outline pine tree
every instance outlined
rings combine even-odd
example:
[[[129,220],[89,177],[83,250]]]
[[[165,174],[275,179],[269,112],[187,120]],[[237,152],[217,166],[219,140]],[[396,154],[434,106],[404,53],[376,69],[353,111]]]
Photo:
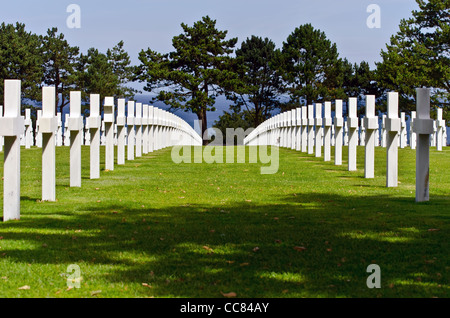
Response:
[[[78,61],[79,53],[79,48],[70,46],[62,33],[58,34],[57,28],[52,28],[47,31],[47,35],[43,37],[44,80],[43,81],[45,85],[50,85],[56,87],[56,108],[60,107],[58,111],[62,112],[63,107],[69,103],[69,98],[70,90],[73,90],[76,82],[76,73],[75,66]]]
[[[429,87],[433,88],[432,102],[436,105],[445,106],[443,115],[450,116],[448,112],[450,96],[450,0],[432,0],[428,1],[416,0],[420,9],[413,11],[411,18],[401,20],[398,32],[390,38],[390,43],[386,45],[386,51],[381,50],[382,62],[377,64],[377,78],[381,86],[386,89],[398,91],[401,95],[400,110],[415,110],[415,87]]]
[[[156,88],[160,89],[157,99],[167,104],[172,108],[177,108],[195,113],[202,125],[202,135],[207,130],[207,111],[214,111],[215,98],[224,92],[224,87],[231,87],[233,82],[237,77],[233,68],[233,60],[230,56],[237,41],[237,37],[225,41],[228,31],[221,31],[216,28],[216,21],[207,16],[196,22],[192,27],[182,23],[183,33],[173,38],[172,43],[175,50],[167,54],[161,54],[149,49],[140,51],[139,58],[141,63],[137,71],[137,77],[141,81],[146,83],[144,90],[151,91]]]

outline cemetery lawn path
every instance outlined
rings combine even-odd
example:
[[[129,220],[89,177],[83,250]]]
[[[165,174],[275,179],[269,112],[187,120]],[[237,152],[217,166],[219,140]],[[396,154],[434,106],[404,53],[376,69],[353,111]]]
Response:
[[[156,297],[221,298],[231,292],[242,298],[356,297],[449,297],[450,290],[450,147],[445,147],[442,153],[430,148],[430,202],[415,203],[415,151],[408,148],[399,149],[399,185],[395,188],[385,188],[386,151],[381,147],[376,148],[375,179],[364,179],[364,147],[358,147],[358,171],[347,172],[347,147],[343,148],[343,166],[335,166],[333,155],[330,162],[294,150],[280,149],[279,169],[276,174],[260,174],[261,164],[224,163],[176,164],[171,161],[171,149],[159,150],[108,171],[104,171],[104,147],[101,151],[101,179],[89,180],[89,147],[82,146],[82,188],[69,188],[69,147],[57,147],[56,202],[41,202],[41,148],[22,149],[21,221],[0,222],[0,297]],[[381,268],[381,288],[367,288],[367,266],[373,263]],[[0,161],[0,173],[3,177],[3,160]],[[73,285],[80,288],[68,288],[68,278]],[[3,182],[0,189],[3,200]]]

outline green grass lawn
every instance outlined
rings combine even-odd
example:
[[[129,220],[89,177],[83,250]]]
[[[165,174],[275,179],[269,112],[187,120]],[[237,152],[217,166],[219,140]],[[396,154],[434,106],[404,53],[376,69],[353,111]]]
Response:
[[[102,171],[99,180],[89,180],[89,147],[83,147],[82,188],[69,188],[69,147],[57,147],[57,202],[41,202],[41,148],[22,149],[21,220],[0,223],[0,297],[222,297],[228,293],[235,293],[237,297],[444,297],[450,296],[450,147],[439,153],[433,147],[430,151],[430,202],[415,203],[415,151],[408,148],[399,149],[399,185],[395,188],[385,188],[386,148],[376,147],[375,179],[364,179],[364,147],[358,147],[358,171],[348,173],[346,163],[347,148],[343,149],[344,165],[335,167],[333,156],[331,162],[293,150],[281,149],[278,174],[260,175],[261,164],[174,164],[171,159],[171,149],[163,149],[116,167],[113,171]],[[373,262],[381,267],[381,289],[370,289],[366,286],[367,266]],[[67,271],[69,264],[78,265],[81,273],[80,288],[67,288],[67,278],[73,273]],[[3,160],[0,161],[0,175],[3,175]]]

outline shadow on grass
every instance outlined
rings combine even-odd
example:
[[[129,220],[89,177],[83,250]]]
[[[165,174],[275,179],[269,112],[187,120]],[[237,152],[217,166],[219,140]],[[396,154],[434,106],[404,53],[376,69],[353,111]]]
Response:
[[[143,208],[131,209],[124,205],[116,204],[100,207],[89,204],[79,207],[79,212],[67,213],[24,212],[21,222],[10,222],[2,225],[0,236],[5,240],[31,243],[30,249],[2,247],[2,257],[14,262],[49,264],[81,264],[84,281],[97,280],[113,283],[136,284],[149,283],[153,288],[143,288],[138,294],[159,297],[222,297],[221,292],[235,292],[240,297],[447,297],[450,291],[448,274],[449,268],[450,215],[440,207],[447,206],[449,197],[435,197],[432,202],[417,204],[411,199],[383,196],[347,197],[328,194],[300,194],[282,197],[283,204],[262,205],[255,202],[237,202],[221,207],[214,205],[199,205],[171,206],[161,209]],[[370,289],[366,287],[367,265],[375,263],[381,267],[382,289]]]

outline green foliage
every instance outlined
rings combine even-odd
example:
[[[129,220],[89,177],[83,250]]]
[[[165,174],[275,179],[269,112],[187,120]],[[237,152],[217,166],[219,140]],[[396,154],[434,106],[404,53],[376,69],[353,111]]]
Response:
[[[134,67],[130,65],[130,59],[128,54],[123,50],[123,41],[121,41],[113,48],[107,50],[106,54],[99,52],[98,49],[90,48],[86,54],[81,54],[78,62],[76,71],[77,77],[77,87],[81,88],[83,100],[88,100],[90,93],[100,94],[101,101],[105,96],[112,96],[116,98],[124,98],[133,96],[138,91],[125,85],[134,78]]]
[[[381,52],[383,61],[377,64],[377,78],[381,86],[386,89],[398,91],[401,95],[400,110],[405,111],[415,110],[415,87],[433,87],[432,103],[437,106],[444,107],[444,118],[450,119],[449,109],[450,91],[450,49],[450,0],[432,0],[428,1],[416,0],[420,10],[412,12],[412,17],[401,21],[398,32],[390,38],[390,43],[386,45],[386,50]]]
[[[225,41],[227,31],[221,31],[216,28],[216,21],[206,16],[200,21],[195,22],[192,28],[182,22],[183,33],[173,38],[172,43],[175,50],[167,54],[160,54],[149,49],[140,51],[139,58],[141,63],[137,70],[137,78],[142,82],[146,82],[145,90],[152,91],[156,87],[165,87],[158,94],[157,99],[174,108],[178,108],[195,113],[201,122],[203,134],[207,127],[206,111],[215,111],[214,105],[216,96],[223,93],[225,87],[232,87],[236,78],[233,67],[235,67],[233,60],[229,55],[237,41],[237,37]]]
[[[297,28],[291,33],[283,44],[282,50],[283,56],[282,68],[284,72],[284,76],[291,99],[290,103],[297,107],[301,105],[302,99],[307,105],[315,101],[321,101],[343,96],[343,91],[341,86],[343,81],[342,75],[339,71],[339,59],[336,44],[332,44],[326,37],[325,33],[319,30],[313,28],[311,24],[305,24]]]
[[[123,49],[124,43],[122,40],[117,45],[112,48],[107,50],[106,55],[108,59],[108,63],[111,64],[113,74],[117,77],[118,83],[115,89],[113,96],[120,98],[129,98],[135,95],[139,91],[126,85],[134,78],[134,73],[135,67],[130,65],[131,61],[128,53]]]
[[[78,75],[79,79],[83,85],[78,85],[82,90],[83,99],[87,99],[90,93],[100,94],[101,99],[107,96],[113,96],[119,83],[119,79],[114,73],[112,64],[109,63],[108,58],[105,54],[98,51],[98,49],[90,48],[85,55],[81,53],[80,59],[81,63]]]
[[[242,43],[240,48],[236,50],[236,62],[239,66],[237,70],[239,77],[239,81],[237,85],[233,87],[231,91],[227,92],[227,98],[234,102],[239,112],[243,105],[246,109],[245,113],[250,121],[245,126],[251,124],[256,127],[265,120],[271,117],[271,112],[280,106],[279,96],[284,92],[280,73],[276,64],[280,58],[280,51],[275,49],[275,45],[270,39],[253,36]],[[227,113],[223,116],[227,117],[231,114]],[[229,121],[225,117],[223,121]]]
[[[238,105],[231,105],[228,112],[224,111],[223,115],[220,116],[218,120],[215,121],[213,126],[221,131],[223,138],[223,144],[226,144],[226,129],[229,128],[238,129],[236,128],[241,128],[245,131],[250,128],[256,128],[252,124],[256,115],[254,109],[247,110]]]
[[[50,85],[56,87],[56,109],[59,105],[59,112],[62,112],[63,107],[69,103],[69,91],[75,89],[76,77],[76,63],[78,63],[79,51],[79,47],[72,47],[64,38],[63,33],[57,34],[57,28],[52,28],[47,31],[47,35],[43,36],[43,55],[44,61],[43,65],[44,71],[44,76],[43,83],[46,85]]]
[[[2,81],[0,84],[0,100],[3,101],[4,79],[18,79],[22,81],[22,98],[26,99],[39,100],[41,95],[40,86],[43,76],[43,69],[42,44],[41,37],[25,30],[25,25],[21,23],[16,23],[16,25],[6,24],[3,22],[0,26],[0,77]]]

